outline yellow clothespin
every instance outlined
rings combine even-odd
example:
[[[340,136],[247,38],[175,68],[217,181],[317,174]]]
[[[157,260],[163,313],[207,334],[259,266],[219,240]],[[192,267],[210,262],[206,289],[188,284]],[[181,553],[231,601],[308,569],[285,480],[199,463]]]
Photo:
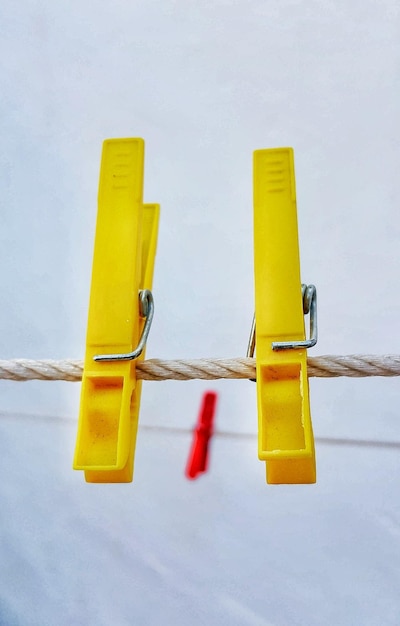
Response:
[[[266,461],[268,483],[314,483],[316,479],[314,441],[310,414],[306,348],[316,344],[316,291],[314,286],[301,285],[300,272],[293,151],[290,147],[281,149],[259,150],[254,153],[254,221],[255,287],[256,296],[255,317],[255,328],[258,416],[259,427],[258,444],[259,459]],[[310,312],[311,339],[306,341],[304,325],[304,314]]]
[[[132,482],[141,388],[141,381],[136,380],[136,361],[144,358],[144,349],[153,316],[154,306],[151,290],[157,239],[159,211],[159,205],[143,205],[144,141],[138,138],[106,140],[103,145],[99,187],[97,220],[84,368],[77,439],[73,468],[84,470],[86,482]]]

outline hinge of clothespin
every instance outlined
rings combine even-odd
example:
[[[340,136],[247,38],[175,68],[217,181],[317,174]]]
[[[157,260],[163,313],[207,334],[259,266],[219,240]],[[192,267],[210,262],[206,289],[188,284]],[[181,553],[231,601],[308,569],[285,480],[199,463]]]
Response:
[[[293,151],[290,147],[281,149],[259,150],[254,153],[254,239],[256,304],[255,309],[255,329],[258,423],[258,457],[266,462],[267,483],[314,483],[316,479],[314,442],[310,412],[307,370],[307,348],[316,343],[316,292],[313,286],[301,288]],[[303,313],[310,310],[311,340],[306,340]]]
[[[153,316],[154,306],[151,290],[158,232],[159,206],[154,204],[143,204],[144,142],[138,138],[105,140],[103,146],[98,199],[98,208],[84,367],[77,438],[73,468],[84,470],[86,482],[132,482],[141,389],[141,382],[136,379],[136,361],[144,358],[144,349]]]

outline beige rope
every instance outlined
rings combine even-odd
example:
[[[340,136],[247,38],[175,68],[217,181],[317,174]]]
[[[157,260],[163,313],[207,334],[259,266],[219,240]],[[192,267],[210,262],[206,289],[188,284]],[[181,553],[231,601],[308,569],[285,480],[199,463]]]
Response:
[[[147,380],[182,380],[201,379],[205,380],[222,379],[246,379],[255,377],[255,358],[233,358],[229,359],[164,360],[152,359],[136,363],[137,378]],[[387,377],[400,376],[400,355],[358,355],[338,356],[327,355],[316,357],[308,357],[308,377],[356,377],[379,376]],[[41,360],[15,359],[13,360],[0,360],[0,379],[5,379],[17,381],[38,380],[52,380],[77,381],[82,379],[83,361],[70,359],[62,360]]]

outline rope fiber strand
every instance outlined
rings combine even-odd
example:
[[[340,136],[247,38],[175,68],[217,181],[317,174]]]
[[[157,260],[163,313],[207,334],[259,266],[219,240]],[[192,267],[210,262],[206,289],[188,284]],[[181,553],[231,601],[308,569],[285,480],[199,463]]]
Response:
[[[246,379],[255,378],[256,372],[255,365],[256,361],[252,358],[233,358],[229,359],[162,360],[154,359],[136,362],[137,379],[158,381],[167,380],[184,380],[201,379],[205,380],[226,379]],[[308,376],[325,378],[334,377],[361,377],[376,376],[385,377],[400,376],[400,355],[354,355],[340,356],[327,355],[308,358]],[[4,379],[16,381],[43,380],[51,381],[60,380],[74,382],[81,381],[84,361],[71,359],[61,360],[43,360],[15,359],[13,360],[0,360],[0,379]]]

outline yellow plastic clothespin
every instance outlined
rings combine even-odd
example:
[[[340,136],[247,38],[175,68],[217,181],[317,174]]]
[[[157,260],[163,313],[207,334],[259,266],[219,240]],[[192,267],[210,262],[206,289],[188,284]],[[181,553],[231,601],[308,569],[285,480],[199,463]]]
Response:
[[[300,271],[293,150],[289,148],[254,151],[254,239],[256,304],[255,309],[255,329],[258,419],[259,424],[258,453],[260,459],[266,461],[267,483],[315,483],[316,477],[314,443],[310,412],[307,370],[307,348],[316,344],[316,291],[313,285],[307,287],[300,282]],[[304,313],[310,312],[311,340],[305,340]]]
[[[144,348],[152,320],[154,307],[151,289],[157,240],[159,211],[159,205],[143,205],[144,141],[138,138],[106,140],[103,145],[99,187],[97,220],[85,356],[77,439],[73,468],[85,471],[86,482],[132,482],[141,388],[141,381],[136,380],[136,361],[144,358]]]

